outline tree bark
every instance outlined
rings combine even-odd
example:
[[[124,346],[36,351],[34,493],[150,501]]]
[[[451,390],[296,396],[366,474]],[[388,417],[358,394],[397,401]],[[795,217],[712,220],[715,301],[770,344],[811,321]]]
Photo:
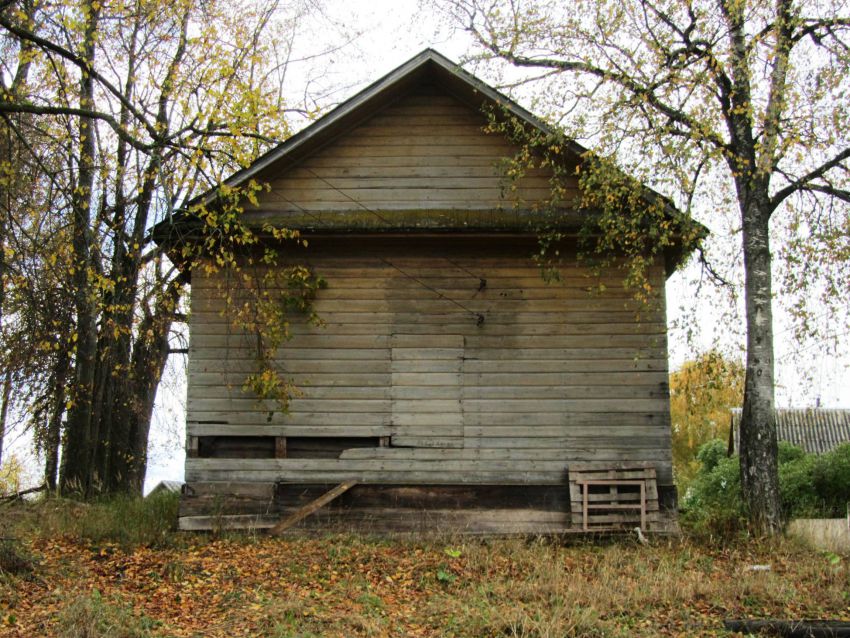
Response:
[[[740,427],[740,460],[742,493],[751,531],[759,535],[773,535],[781,532],[782,525],[778,481],[778,467],[774,409],[774,374],[771,255],[769,237],[769,223],[771,212],[769,193],[770,173],[759,169],[759,144],[768,148],[773,141],[758,136],[754,129],[755,116],[753,110],[746,9],[745,4],[722,0],[720,4],[728,26],[731,49],[731,90],[726,104],[722,104],[733,151],[727,161],[735,183],[742,223],[745,284],[745,311],[747,355],[743,411]],[[776,107],[781,107],[781,82],[784,76],[774,77],[778,93]]]
[[[4,211],[0,209],[0,327],[2,327],[5,305],[5,281],[6,277],[5,258],[6,228]],[[7,369],[5,376],[2,407],[0,407],[0,467],[2,462],[7,411],[8,407],[6,388],[11,386],[11,370]],[[5,142],[3,152],[4,161],[11,162],[11,132],[7,126],[3,137]],[[11,197],[7,189],[0,187],[0,191],[6,200],[6,211],[11,211]],[[5,177],[1,173],[0,177]]]
[[[116,168],[113,183],[115,203],[111,226],[114,230],[113,252],[110,264],[110,279],[116,283],[103,316],[101,334],[99,340],[99,358],[103,367],[101,377],[103,404],[99,417],[102,446],[98,465],[105,484],[104,488],[111,492],[126,491],[131,415],[133,408],[131,369],[130,363],[138,289],[139,271],[138,261],[131,257],[130,248],[136,240],[141,246],[142,238],[131,237],[132,229],[128,229],[128,214],[137,198],[127,199],[125,181],[130,169],[131,158],[126,140],[120,138],[117,143]],[[128,47],[127,66],[123,92],[126,103],[122,104],[119,119],[122,128],[129,129],[131,125],[131,114],[126,105],[133,100],[137,74],[137,53],[138,37],[143,25],[144,14],[137,2],[133,15],[133,27]],[[142,224],[146,226],[148,213],[146,208]],[[143,183],[153,180],[153,176],[144,178]]]
[[[170,282],[156,302],[153,313],[147,316],[140,327],[133,354],[132,394],[134,398],[134,409],[131,419],[127,490],[133,492],[142,493],[147,464],[148,439],[156,393],[169,355],[169,335],[176,307],[183,289],[183,279],[179,278]]]
[[[45,460],[44,482],[50,492],[55,492],[57,487],[59,464],[59,451],[61,439],[62,418],[65,412],[66,394],[68,375],[70,368],[70,355],[66,348],[61,348],[54,369],[52,396],[51,401],[52,410],[48,421],[44,444]]]
[[[742,209],[745,277],[745,308],[747,328],[747,357],[743,411],[740,427],[740,463],[743,494],[752,531],[761,535],[773,535],[782,531],[781,503],[778,486],[777,440],[774,410],[774,368],[771,259],[769,237],[769,208],[766,188],[763,197],[753,196],[744,197]]]
[[[77,181],[72,204],[73,211],[72,246],[74,258],[73,284],[75,293],[76,333],[75,384],[72,397],[73,403],[68,415],[65,450],[61,485],[63,490],[87,495],[92,487],[93,444],[91,429],[97,346],[95,294],[90,275],[91,263],[91,212],[95,166],[95,119],[82,117],[80,121],[79,160]],[[96,47],[95,38],[98,22],[99,11],[90,0],[83,6],[87,18],[83,56],[89,67],[93,68]],[[94,80],[91,74],[83,73],[80,84],[80,108],[90,109],[94,103]]]
[[[11,371],[7,370],[3,384],[2,399],[2,404],[0,404],[0,466],[2,466],[2,462],[5,434],[9,403],[11,396],[11,385],[12,387]]]

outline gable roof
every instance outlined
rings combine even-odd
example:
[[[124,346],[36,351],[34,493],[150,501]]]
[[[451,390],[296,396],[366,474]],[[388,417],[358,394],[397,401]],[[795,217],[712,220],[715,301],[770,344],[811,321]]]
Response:
[[[488,107],[501,108],[521,121],[547,134],[555,133],[554,129],[512,100],[433,49],[428,48],[362,90],[311,124],[260,157],[250,166],[236,172],[223,181],[226,186],[237,186],[251,179],[262,179],[270,169],[278,173],[319,149],[340,134],[355,127],[404,94],[426,77],[451,95],[478,111]],[[216,188],[188,202],[186,208],[201,204],[208,204],[216,198]],[[577,158],[588,150],[571,140],[566,150]]]
[[[830,451],[843,443],[850,443],[850,410],[845,409],[806,408],[808,409],[776,409],[775,415],[778,440],[790,442],[808,452],[820,454]],[[741,409],[733,409],[731,415],[731,433],[734,438],[732,452],[739,450],[739,432],[742,413]]]
[[[478,113],[488,109],[514,117],[546,135],[557,134],[556,130],[509,98],[431,48],[423,51],[356,94],[311,124],[261,156],[251,165],[234,173],[223,181],[224,185],[235,187],[252,180],[266,182],[294,167],[407,95],[420,84],[429,83]],[[154,226],[150,236],[159,243],[175,245],[190,239],[194,218],[190,212],[193,206],[214,204],[220,187],[215,187],[183,205],[178,213]],[[462,223],[443,227],[431,225],[428,229],[442,231],[509,230],[526,234],[534,232],[530,225],[535,219],[520,219],[514,214],[515,228],[488,226],[478,228]],[[661,202],[671,219],[681,219],[684,215],[675,208],[669,199],[643,185],[642,196],[647,202]],[[564,161],[578,162],[588,150],[573,140],[560,140]],[[686,255],[680,243],[665,250],[666,272],[670,274]],[[583,223],[576,210],[560,217],[562,228],[578,229]],[[337,227],[338,231],[359,232],[363,229]],[[386,228],[403,232],[414,230],[410,228]],[[707,229],[702,228],[701,233],[707,235]],[[305,228],[318,233],[322,230]],[[185,234],[180,227],[191,232]]]

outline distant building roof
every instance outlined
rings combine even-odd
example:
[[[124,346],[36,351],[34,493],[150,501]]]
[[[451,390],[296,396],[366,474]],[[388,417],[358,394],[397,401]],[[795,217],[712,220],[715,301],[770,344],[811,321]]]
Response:
[[[180,493],[184,483],[182,481],[168,480],[161,480],[148,494],[148,496],[165,491],[173,493]]]
[[[807,452],[821,454],[827,452],[844,443],[850,443],[850,410],[844,409],[805,408],[807,409],[776,409],[776,423],[778,440],[787,441],[801,448]],[[732,409],[731,414],[731,432],[734,437],[733,451],[739,450],[739,431],[742,409]]]

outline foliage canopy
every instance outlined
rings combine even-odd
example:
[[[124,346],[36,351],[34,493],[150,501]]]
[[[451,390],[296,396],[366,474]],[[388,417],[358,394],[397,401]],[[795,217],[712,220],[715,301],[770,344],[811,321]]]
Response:
[[[676,481],[680,491],[685,492],[689,484],[704,463],[697,454],[706,443],[714,439],[729,440],[730,409],[740,407],[743,400],[744,368],[740,363],[724,356],[717,351],[712,350],[684,363],[679,369],[670,374],[670,384],[673,462]]]
[[[157,387],[186,315],[180,301],[187,280],[151,237],[154,224],[170,220],[179,208],[290,134],[289,114],[311,115],[309,107],[287,99],[283,92],[295,27],[316,5],[306,2],[283,6],[252,1],[83,0],[48,4],[22,0],[0,3],[0,144],[0,243],[4,259],[0,260],[0,361],[14,390],[11,411],[33,429],[47,459],[46,480],[54,488],[60,473],[63,487],[89,495],[98,491],[139,491],[145,474],[148,435]],[[222,191],[222,205],[204,219],[199,250],[182,256],[224,266],[234,261],[228,251],[234,243],[257,243],[258,229],[239,228],[238,208],[228,207],[229,193]],[[58,468],[59,441],[63,441],[63,469]],[[274,240],[297,239],[280,231]],[[218,248],[218,255],[203,251],[204,246]]]

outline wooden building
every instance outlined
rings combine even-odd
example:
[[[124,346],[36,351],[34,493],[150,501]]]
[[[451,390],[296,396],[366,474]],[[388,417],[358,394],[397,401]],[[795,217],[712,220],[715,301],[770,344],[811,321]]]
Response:
[[[512,185],[499,170],[500,161],[518,150],[505,137],[485,132],[484,107],[497,107],[544,131],[543,122],[437,53],[428,49],[367,88],[227,181],[233,185],[254,179],[271,185],[244,213],[247,222],[300,229],[311,243],[300,259],[328,282],[314,303],[325,326],[293,325],[294,338],[278,351],[280,366],[301,390],[285,414],[242,390],[242,381],[253,367],[251,336],[237,333],[226,317],[219,273],[191,272],[191,301],[186,478],[180,518],[184,530],[222,525],[264,528],[340,483],[357,484],[300,524],[302,528],[354,527],[371,531],[436,529],[488,533],[551,533],[580,527],[583,478],[603,479],[601,491],[590,489],[589,502],[611,503],[613,509],[598,512],[601,523],[641,515],[637,503],[643,493],[645,529],[668,527],[676,505],[672,482],[664,282],[681,255],[670,253],[650,270],[658,304],[640,310],[631,299],[618,270],[596,273],[578,264],[568,240],[560,282],[547,283],[531,257],[537,247],[536,231],[543,216],[536,205],[550,196],[549,174],[536,169]],[[563,229],[576,231],[581,219],[575,210],[563,210],[557,218]],[[583,149],[576,144],[570,150],[577,165]]]

